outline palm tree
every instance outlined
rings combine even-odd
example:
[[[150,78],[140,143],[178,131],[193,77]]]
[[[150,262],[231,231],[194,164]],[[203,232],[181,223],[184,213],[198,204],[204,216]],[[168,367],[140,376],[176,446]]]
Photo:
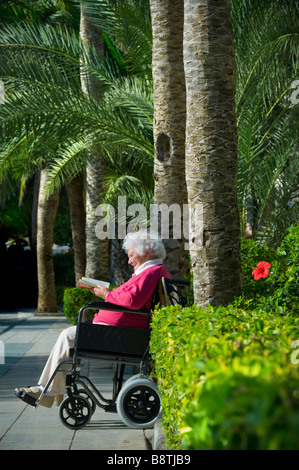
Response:
[[[51,155],[45,152],[43,158],[38,157],[39,152],[33,146],[30,151],[30,144],[33,144],[33,139],[31,134],[27,139],[22,138],[18,139],[14,138],[7,146],[4,144],[1,154],[1,170],[0,179],[3,187],[8,187],[12,190],[14,186],[18,187],[20,192],[20,202],[23,198],[29,181],[33,176],[35,178],[31,222],[31,263],[36,262],[38,274],[38,300],[37,313],[41,314],[45,312],[57,312],[57,306],[55,288],[55,278],[52,252],[53,240],[53,230],[59,198],[59,191],[54,191],[52,195],[48,197],[46,189],[47,171],[47,163]],[[14,185],[14,181],[18,183]]]
[[[18,169],[21,168],[21,181],[26,182],[36,172],[34,176],[34,192],[32,209],[31,240],[31,263],[36,262],[38,278],[38,298],[37,315],[46,312],[57,312],[57,305],[55,287],[55,277],[52,253],[54,223],[59,197],[59,192],[55,190],[49,198],[46,191],[47,179],[47,170],[43,169],[40,176],[39,167],[44,165],[45,159],[38,158],[39,164],[33,164],[33,169],[28,167],[28,157],[31,153],[26,146],[28,141],[32,143],[32,135],[26,138],[21,138],[16,146],[16,138],[13,145],[5,149],[5,143],[3,149],[4,163],[9,156],[12,161],[4,171],[1,181],[6,182],[14,178],[16,161],[18,161]],[[43,23],[56,24],[75,24],[76,21],[73,8],[60,3],[58,6],[54,3],[50,5],[43,2],[28,2],[22,6],[12,1],[9,6],[1,7],[1,21],[13,24],[23,21],[35,24]],[[82,264],[81,259],[84,252],[81,248],[81,244],[77,241],[81,234],[81,225],[84,229],[84,224],[77,222],[79,214],[78,205],[75,207],[76,198],[71,199],[73,194],[78,195],[78,184],[73,182],[68,185],[68,190],[72,215],[72,227],[74,243],[76,247],[75,256],[75,269],[80,276],[85,273],[81,271]],[[26,184],[21,184],[21,197],[24,190]],[[19,157],[18,152],[23,158],[26,154],[26,159]],[[37,160],[35,154],[33,161]]]
[[[57,312],[57,302],[55,288],[55,276],[54,271],[52,250],[53,246],[53,228],[59,201],[59,192],[55,191],[49,197],[46,192],[47,169],[41,171],[39,193],[37,227],[37,262],[38,284],[38,297],[37,314],[48,312]]]
[[[103,191],[103,180],[105,172],[105,168],[103,159],[101,155],[97,153],[95,147],[87,150],[86,183],[86,276],[98,279],[109,279],[109,263],[108,240],[97,240],[95,229],[97,220],[96,217],[96,209],[99,204]],[[102,33],[91,23],[86,14],[84,4],[81,4],[80,33],[83,48],[82,59],[82,63],[93,63],[95,55],[98,60],[104,57],[104,45]],[[102,85],[96,75],[82,66],[81,71],[81,81],[83,90],[93,101],[100,102],[102,93]]]
[[[152,60],[153,70],[154,98],[154,132],[155,160],[154,171],[155,189],[154,202],[160,206],[165,203],[170,209],[173,204],[179,205],[181,217],[187,202],[187,195],[185,177],[185,131],[186,109],[186,98],[183,56],[183,0],[165,1],[151,0],[151,12],[153,35],[153,56]],[[189,273],[188,251],[185,246],[183,235],[183,216],[181,219],[181,226],[174,226],[174,216],[166,220],[169,239],[164,240],[167,251],[166,265],[173,278],[181,278]],[[174,240],[175,231],[177,231],[178,240]],[[160,226],[161,230],[166,228]],[[162,224],[166,222],[162,220]]]
[[[194,298],[196,303],[202,305],[210,304],[214,305],[225,304],[240,294],[240,231],[237,200],[237,138],[234,102],[234,71],[235,67],[234,48],[230,8],[230,0],[214,1],[203,0],[200,5],[194,0],[184,0],[184,60],[187,100],[186,129],[186,176],[189,208],[202,210],[202,215],[198,229],[202,230],[200,239],[191,244],[190,251],[194,280]]]
[[[85,244],[86,240],[85,231],[85,200],[84,196],[85,192],[85,188],[84,173],[82,173],[70,180],[67,180],[65,184],[67,191],[70,209],[70,215],[72,231],[72,238],[74,249],[74,262],[76,285],[79,284],[78,280],[85,275],[86,265],[86,249]]]
[[[1,65],[2,76],[6,83],[7,97],[5,105],[1,108],[3,134],[7,137],[3,142],[4,148],[28,138],[28,129],[35,137],[35,145],[39,142],[40,149],[50,148],[56,155],[49,163],[49,192],[58,189],[66,181],[71,181],[86,168],[86,150],[93,148],[102,154],[109,166],[108,176],[113,170],[118,171],[118,162],[114,162],[114,153],[123,154],[127,169],[128,176],[121,175],[122,187],[127,189],[129,183],[133,195],[136,185],[147,194],[145,199],[149,200],[150,188],[152,179],[148,177],[153,166],[152,153],[152,91],[146,71],[144,77],[129,77],[137,62],[131,63],[126,55],[127,72],[123,64],[116,67],[109,56],[103,65],[103,58],[85,56],[82,61],[82,49],[76,32],[64,27],[49,28],[43,25],[15,25],[3,27],[1,44],[8,52]],[[105,86],[105,98],[100,102],[92,98],[91,93],[81,93],[80,72],[92,75]],[[17,53],[24,60],[21,68],[15,58]],[[109,48],[117,55],[116,50],[110,41]],[[139,174],[137,179],[134,174],[130,173],[131,169],[136,173],[137,167]],[[120,70],[126,73],[122,76]]]

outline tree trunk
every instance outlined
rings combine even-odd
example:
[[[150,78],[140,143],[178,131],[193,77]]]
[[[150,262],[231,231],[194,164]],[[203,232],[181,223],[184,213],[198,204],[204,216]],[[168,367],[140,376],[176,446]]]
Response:
[[[190,271],[188,256],[188,251],[185,246],[183,236],[183,204],[187,204],[187,194],[185,176],[185,133],[186,97],[183,58],[183,0],[150,0],[153,36],[153,54],[152,59],[154,91],[154,133],[155,155],[154,173],[155,187],[154,202],[159,205],[166,204],[169,210],[172,204],[176,204],[176,215],[181,216],[180,220],[166,217],[160,221],[162,225],[160,229],[167,228],[163,225],[169,225],[169,239],[164,239],[167,252],[165,263],[172,277],[181,278]],[[179,223],[181,236],[175,239],[174,228],[178,229]]]
[[[33,196],[31,212],[31,221],[30,244],[30,288],[28,293],[30,297],[30,300],[35,306],[36,300],[38,297],[38,284],[37,261],[37,229],[38,207],[39,198],[40,176],[40,171],[37,171],[34,176],[33,192]]]
[[[39,195],[40,177],[40,173],[41,172],[37,171],[34,176],[33,197],[31,217],[31,223],[30,244],[30,248],[32,259],[36,260],[37,240],[37,225],[38,205]]]
[[[59,199],[59,192],[57,191],[48,197],[46,197],[46,192],[45,192],[47,176],[47,170],[41,170],[38,208],[37,227],[37,261],[38,283],[38,301],[37,314],[40,314],[50,312],[57,313],[57,302],[55,288],[55,278],[52,252],[53,242],[53,230]]]
[[[109,281],[109,246],[108,239],[100,240],[96,237],[95,230],[96,225],[99,219],[95,215],[96,209],[100,202],[100,196],[99,192],[104,170],[100,160],[95,155],[90,152],[88,159],[86,175],[86,270],[85,272],[87,277],[90,277]]]
[[[65,182],[69,201],[71,218],[72,236],[74,251],[74,258],[75,272],[76,286],[80,278],[85,275],[86,261],[86,248],[85,244],[86,240],[85,231],[85,208],[84,193],[85,187],[83,179],[83,175],[80,175],[70,181]]]
[[[133,269],[128,263],[128,256],[122,248],[122,241],[116,238],[113,242],[112,256],[113,268],[113,273],[115,284],[118,286],[124,283],[129,280],[133,273]]]
[[[100,240],[96,237],[95,228],[98,221],[95,215],[96,208],[100,202],[100,198],[103,192],[103,177],[105,169],[103,160],[94,147],[87,152],[86,185],[86,276],[99,279],[109,280],[109,248],[108,239],[104,240]],[[84,5],[81,3],[80,34],[84,50],[89,56],[89,61],[92,61],[94,51],[99,56],[104,56],[104,47],[102,34],[86,17]],[[101,85],[96,76],[82,67],[81,80],[82,90],[95,100],[100,102],[101,96]],[[82,59],[86,61],[86,57]]]
[[[230,8],[230,0],[185,0],[184,15],[184,60],[187,96],[186,139],[186,176],[189,208],[194,209],[196,204],[198,208],[203,210],[202,220],[196,220],[201,224],[202,234],[200,238],[198,229],[193,233],[199,240],[191,245],[190,251],[194,278],[194,295],[195,303],[201,305],[217,305],[226,304],[240,294],[240,230],[237,203],[237,139],[234,104],[234,78],[235,60]]]

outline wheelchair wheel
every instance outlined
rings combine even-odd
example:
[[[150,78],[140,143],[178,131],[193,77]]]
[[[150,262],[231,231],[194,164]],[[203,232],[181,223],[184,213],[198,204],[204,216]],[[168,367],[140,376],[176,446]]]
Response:
[[[117,411],[123,422],[129,427],[143,429],[152,427],[158,418],[160,409],[160,398],[157,390],[157,386],[151,381],[147,379],[138,379],[132,380],[122,388],[117,399],[116,405],[117,407]]]
[[[96,404],[92,399],[91,397],[85,389],[79,389],[76,394],[82,396],[86,399],[87,399],[91,407],[92,414],[94,414],[94,413],[96,409]]]
[[[60,406],[59,412],[62,423],[67,427],[71,429],[79,429],[86,425],[89,421],[92,415],[92,411],[91,406],[89,400],[79,395],[73,395],[72,399],[69,397],[64,400]]]
[[[125,381],[125,385],[126,385],[134,380],[136,380],[142,378],[142,375],[141,374],[137,374],[135,375],[134,375],[130,377]]]

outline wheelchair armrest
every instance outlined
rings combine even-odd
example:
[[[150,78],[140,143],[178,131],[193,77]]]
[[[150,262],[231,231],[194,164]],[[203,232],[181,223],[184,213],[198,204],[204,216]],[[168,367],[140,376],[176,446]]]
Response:
[[[190,282],[186,280],[178,279],[174,279],[172,278],[170,279],[171,283],[179,285],[190,286]]]
[[[88,303],[88,306],[91,308],[106,310],[111,311],[116,311],[126,313],[131,313],[144,314],[142,315],[148,314],[146,311],[129,309],[109,302],[99,301],[93,301]]]
[[[109,302],[101,301],[92,301],[87,304],[80,309],[78,320],[79,322],[83,320],[84,322],[85,311],[91,309],[97,309],[109,311],[113,311],[125,313],[129,313],[145,315],[149,315],[149,313],[145,311],[139,310],[135,310],[126,308]]]

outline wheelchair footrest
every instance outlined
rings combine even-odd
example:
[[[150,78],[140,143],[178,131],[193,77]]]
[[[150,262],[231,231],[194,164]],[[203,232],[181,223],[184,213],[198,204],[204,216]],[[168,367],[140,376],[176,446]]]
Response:
[[[16,392],[16,395],[25,402],[29,404],[30,405],[35,407],[36,405],[37,400],[35,398],[28,394],[22,391],[18,391],[20,392]]]

